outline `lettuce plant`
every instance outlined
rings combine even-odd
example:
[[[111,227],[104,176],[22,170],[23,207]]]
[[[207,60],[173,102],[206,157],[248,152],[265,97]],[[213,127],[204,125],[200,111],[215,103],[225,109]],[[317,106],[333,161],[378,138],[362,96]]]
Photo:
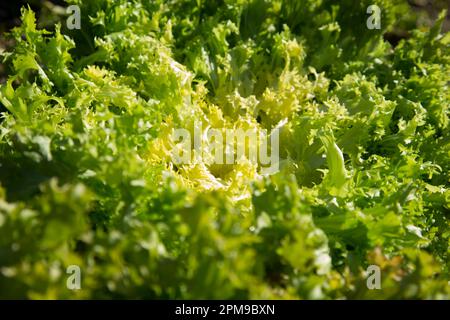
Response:
[[[85,299],[95,298],[260,299],[448,299],[450,227],[450,133],[449,115],[450,34],[441,32],[445,12],[432,28],[414,29],[395,48],[382,38],[410,11],[405,0],[336,1],[326,0],[152,0],[70,0],[66,3],[80,6],[81,30],[68,30],[63,21],[52,30],[38,29],[33,11],[23,8],[21,25],[10,32],[16,46],[2,55],[9,74],[0,90],[0,298]],[[279,172],[263,175],[261,162],[243,157],[229,165],[205,159],[176,164],[172,156],[178,144],[171,133],[181,128],[193,133],[197,121],[215,130],[279,130]],[[381,30],[366,28],[366,8],[374,3],[382,9]],[[68,290],[66,268],[75,265],[81,269],[81,290]],[[373,264],[381,269],[381,290],[369,290],[366,269]]]

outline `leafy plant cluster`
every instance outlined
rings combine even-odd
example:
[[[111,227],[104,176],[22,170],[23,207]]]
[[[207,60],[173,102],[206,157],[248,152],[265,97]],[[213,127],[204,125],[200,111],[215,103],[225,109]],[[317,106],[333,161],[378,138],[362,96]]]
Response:
[[[63,24],[50,31],[37,28],[33,11],[22,10],[22,25],[10,32],[16,43],[12,51],[2,54],[10,75],[0,89],[2,114],[0,124],[0,298],[84,299],[98,298],[386,299],[391,298],[449,299],[450,149],[449,113],[450,33],[440,34],[444,13],[432,29],[411,29],[410,36],[394,47],[382,39],[409,11],[406,1],[256,0],[69,0],[82,8],[82,30],[66,30]],[[271,129],[281,127],[279,173],[261,176],[260,165],[245,158],[230,166],[204,162],[174,165],[170,153],[176,146],[170,135],[177,127],[191,130],[196,120],[218,129]],[[373,3],[382,8],[382,30],[366,29],[366,8]],[[368,290],[365,271],[370,264],[382,268],[382,290]],[[73,291],[66,288],[67,266],[78,265],[82,271],[82,290]]]

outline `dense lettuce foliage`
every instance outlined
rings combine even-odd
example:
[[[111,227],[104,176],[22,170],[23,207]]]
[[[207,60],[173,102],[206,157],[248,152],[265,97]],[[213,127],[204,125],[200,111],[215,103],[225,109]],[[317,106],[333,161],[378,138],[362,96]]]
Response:
[[[16,43],[12,51],[3,54],[5,63],[10,69],[8,80],[0,88],[2,115],[0,121],[0,298],[243,298],[255,299],[418,298],[449,298],[450,192],[450,134],[449,127],[450,35],[439,32],[444,14],[431,30],[414,30],[394,48],[382,38],[409,9],[405,1],[257,0],[69,0],[81,7],[82,30],[66,30],[64,24],[51,31],[37,29],[33,11],[23,9],[21,26],[11,31]],[[280,172],[262,176],[259,163],[244,158],[234,165],[219,165],[206,160],[175,166],[170,153],[177,145],[170,136],[174,128],[192,129],[197,119],[217,129],[280,129]],[[77,264],[82,270],[82,290],[73,291],[66,288],[66,267]],[[382,8],[382,30],[368,30],[366,8],[373,3]],[[382,272],[382,290],[368,290],[365,269],[370,265],[378,265]]]

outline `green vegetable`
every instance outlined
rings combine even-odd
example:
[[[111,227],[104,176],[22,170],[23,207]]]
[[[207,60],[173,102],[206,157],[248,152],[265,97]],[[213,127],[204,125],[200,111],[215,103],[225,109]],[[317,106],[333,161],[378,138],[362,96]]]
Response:
[[[35,14],[27,8],[22,10],[22,25],[11,31],[16,46],[2,55],[9,73],[0,93],[0,298],[87,299],[95,298],[260,299],[449,299],[450,191],[450,35],[440,33],[445,11],[432,29],[416,29],[410,25],[408,2],[397,0],[352,1],[240,0],[152,0],[71,0],[67,3],[81,6],[81,30],[66,30],[64,21],[49,32],[36,27]],[[171,155],[181,144],[172,137],[175,129],[185,129],[194,135],[198,121],[207,129],[264,132],[280,129],[278,173],[263,174],[261,159],[241,158],[232,164],[215,163],[212,158],[195,158],[187,163],[176,163]],[[374,3],[382,9],[382,30],[366,28],[366,8]],[[399,24],[410,26],[410,36],[394,47],[382,38]],[[366,284],[366,269],[373,264],[381,269],[381,290],[370,290]],[[68,266],[80,266],[82,290],[71,290],[66,286]],[[192,144],[193,155],[203,151]]]

